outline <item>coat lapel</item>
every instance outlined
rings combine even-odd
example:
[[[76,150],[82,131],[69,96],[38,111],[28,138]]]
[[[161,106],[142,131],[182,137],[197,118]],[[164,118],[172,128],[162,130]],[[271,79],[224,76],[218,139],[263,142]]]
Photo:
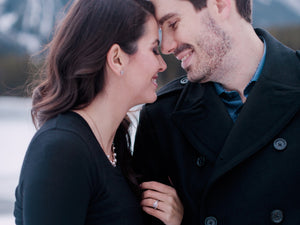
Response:
[[[173,121],[183,134],[188,141],[197,149],[199,153],[207,156],[211,161],[215,161],[217,155],[224,143],[233,123],[224,106],[224,105],[215,92],[214,88],[210,83],[204,84],[189,83],[183,92],[172,115]]]
[[[261,75],[242,109],[236,122],[228,136],[217,160],[214,172],[211,177],[206,189],[207,191],[212,183],[221,176],[254,154],[267,144],[273,140],[276,136],[289,122],[299,110],[300,104],[300,92],[299,81],[293,80],[296,73],[299,73],[299,62],[292,51],[285,48],[280,48],[276,42],[276,51],[279,49],[286,52],[280,52],[270,51],[270,49],[274,49],[273,45],[275,40],[267,40],[271,45],[267,46],[267,55],[265,65]],[[268,35],[264,34],[266,39],[270,38]],[[283,57],[279,58],[280,54]]]
[[[276,136],[291,119],[299,109],[300,90],[291,89],[278,84],[274,85],[269,82],[262,82],[261,84],[257,84],[256,90],[249,98],[243,108],[235,125],[228,136],[216,163],[216,169],[211,180],[213,181],[258,151],[269,142],[273,140]]]

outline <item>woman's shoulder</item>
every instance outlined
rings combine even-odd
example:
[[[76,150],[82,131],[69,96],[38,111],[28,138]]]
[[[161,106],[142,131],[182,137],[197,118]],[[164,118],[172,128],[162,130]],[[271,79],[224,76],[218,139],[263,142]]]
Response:
[[[83,126],[79,124],[83,121],[72,120],[72,117],[61,115],[46,122],[36,133],[29,145],[23,162],[20,180],[35,179],[39,181],[45,177],[49,180],[63,179],[68,177],[72,180],[69,183],[79,188],[85,186],[88,188],[98,187],[99,191],[103,185],[102,182],[105,177],[104,174],[103,165],[100,163],[96,154],[98,149],[94,149],[93,146],[89,145],[88,140],[81,133],[87,132]],[[80,131],[75,129],[82,127]],[[75,183],[78,181],[82,182],[79,184]]]
[[[50,119],[43,124],[41,128],[37,131],[36,136],[42,134],[42,133],[50,131],[50,130],[65,133],[72,133],[80,136],[90,130],[88,125],[84,119],[79,115],[75,112],[69,111],[70,112],[63,113],[56,116]]]
[[[61,157],[68,157],[72,156],[73,158],[77,156],[81,158],[90,158],[89,144],[88,137],[87,137],[89,130],[81,119],[76,117],[75,113],[69,113],[65,114],[62,114],[49,120],[36,132],[31,141],[27,150],[28,154],[32,154],[43,155],[47,154],[54,157],[58,155]]]

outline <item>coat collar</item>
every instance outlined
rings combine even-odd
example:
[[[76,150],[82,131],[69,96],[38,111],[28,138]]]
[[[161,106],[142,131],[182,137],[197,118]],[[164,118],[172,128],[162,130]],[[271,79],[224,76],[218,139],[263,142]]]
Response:
[[[262,30],[256,30],[257,34],[264,37],[267,45],[266,61],[260,77],[256,84],[253,88],[234,125],[223,103],[217,95],[214,88],[211,83],[203,84],[190,83],[186,85],[178,101],[172,116],[173,121],[187,139],[199,153],[207,156],[209,160],[213,161],[218,157],[216,164],[216,169],[209,183],[213,183],[217,178],[231,169],[261,149],[261,147],[272,141],[280,131],[291,119],[299,109],[300,103],[300,87],[299,80],[295,83],[295,74],[300,74],[299,61],[293,51],[283,46],[270,35],[266,32]]]
[[[231,130],[226,140],[216,163],[216,168],[207,187],[208,188],[216,179],[254,154],[267,144],[272,141],[291,120],[295,114],[299,111],[300,105],[300,79],[295,76],[300,73],[300,63],[295,54],[295,52],[285,47],[266,32],[262,30],[256,30],[257,33],[265,38],[267,45],[267,50],[266,61],[260,77],[256,84],[253,88],[235,124]]]
[[[183,134],[199,153],[208,157],[211,161],[215,161],[217,154],[221,149],[231,128],[233,123],[223,103],[216,94],[212,83],[202,84],[192,83],[188,83],[181,95],[178,101],[172,116],[173,121]]]

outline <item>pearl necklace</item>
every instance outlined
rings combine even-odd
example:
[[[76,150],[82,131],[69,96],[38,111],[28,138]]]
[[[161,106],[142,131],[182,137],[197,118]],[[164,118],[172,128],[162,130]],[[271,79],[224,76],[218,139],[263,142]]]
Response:
[[[82,113],[87,117],[88,117],[96,131],[97,134],[100,140],[99,139],[100,143],[99,141],[101,147],[102,147],[103,151],[105,152],[102,144],[103,142],[103,140],[101,134],[98,129],[98,128],[95,123],[93,119],[90,117],[88,113],[83,110],[82,109]],[[112,160],[109,154],[106,154],[107,157],[109,161],[113,167],[116,167],[117,163],[117,153],[115,151],[115,146],[113,142],[111,147],[112,155]]]

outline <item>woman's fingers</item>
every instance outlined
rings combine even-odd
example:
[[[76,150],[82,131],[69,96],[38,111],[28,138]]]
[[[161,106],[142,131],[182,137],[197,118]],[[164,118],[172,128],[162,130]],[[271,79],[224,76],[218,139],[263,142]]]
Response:
[[[163,201],[168,201],[168,198],[172,198],[169,195],[169,194],[164,193],[152,190],[146,190],[142,193],[142,197],[143,199],[148,198],[157,199]]]
[[[142,195],[142,199],[144,200],[147,199],[151,199],[155,201],[158,200],[170,206],[177,205],[181,205],[180,200],[175,189],[174,188],[167,185],[162,184],[157,182],[151,181],[153,182],[145,182],[141,184],[142,189],[144,189],[144,191]],[[149,203],[149,201],[146,202]]]
[[[146,199],[142,201],[141,206],[142,204],[142,209],[147,213],[159,219],[163,222],[168,225],[175,224],[180,224],[182,219],[183,212],[176,210],[175,209],[175,208],[170,205],[160,201],[158,201],[156,208],[154,207],[157,200],[150,199]]]
[[[157,199],[147,198],[148,199],[143,199],[141,202],[141,206],[151,208],[155,210],[159,210],[165,212],[170,212],[174,206],[175,204],[175,203],[173,204],[171,203],[158,200]]]
[[[148,199],[143,199],[141,202],[141,206],[146,207],[152,208],[157,210],[161,210],[162,212],[162,202],[156,199],[146,198]]]
[[[141,205],[144,211],[149,214],[159,219],[168,225],[175,225],[180,224],[182,219],[184,210],[176,191],[173,187],[158,182],[153,181],[149,182],[145,182],[141,184],[141,187],[144,191],[142,197]]]
[[[157,182],[153,181],[149,181],[151,182],[144,182],[140,185],[141,189],[146,189],[153,190],[163,193],[168,193],[175,192],[175,189],[170,186]]]
[[[148,214],[153,216],[161,220],[164,224],[169,225],[180,225],[183,217],[183,208],[173,205],[166,204],[165,202],[158,201],[158,204],[156,208],[154,207],[156,200],[150,199],[146,199],[142,201],[141,206],[142,204],[142,209]]]
[[[146,190],[143,194],[141,205],[144,206],[158,209],[165,212],[168,212],[172,210],[172,208],[174,208],[181,203],[177,203],[179,197],[166,194],[151,190]],[[159,204],[158,205],[158,206],[155,205]]]
[[[154,209],[150,207],[142,207],[143,210],[148,214],[153,216],[157,218],[166,224],[167,218],[168,220],[167,216],[169,215],[167,215],[162,211],[155,209]]]

